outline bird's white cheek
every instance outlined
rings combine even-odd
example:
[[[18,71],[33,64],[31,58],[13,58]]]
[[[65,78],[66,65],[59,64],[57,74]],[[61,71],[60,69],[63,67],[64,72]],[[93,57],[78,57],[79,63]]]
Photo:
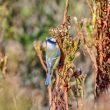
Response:
[[[56,46],[50,43],[47,43],[47,48],[52,49]]]

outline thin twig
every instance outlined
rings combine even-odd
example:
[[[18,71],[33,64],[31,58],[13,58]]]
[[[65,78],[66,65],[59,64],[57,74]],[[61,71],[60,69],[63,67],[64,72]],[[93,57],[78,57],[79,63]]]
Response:
[[[91,12],[91,16],[93,12],[92,4],[91,6],[90,0],[86,0],[88,6]]]
[[[79,39],[83,39],[82,40],[84,44],[84,47],[88,53],[91,59],[91,61],[92,61],[95,68],[95,71],[97,71],[97,66],[94,53],[92,52],[94,51],[91,51],[87,44],[87,42],[84,36],[85,36],[81,29],[79,22],[76,26],[76,28],[78,35]],[[82,36],[81,38],[79,37]]]
[[[68,110],[68,97],[67,92],[67,88],[65,86],[64,90],[64,94],[66,106],[66,109],[64,110]]]
[[[49,98],[49,106],[50,110],[53,110],[50,108],[54,108],[52,106],[52,97],[51,86],[48,86],[48,90]]]
[[[42,56],[42,53],[40,47],[40,43],[38,42],[34,42],[34,47],[38,57],[40,61],[42,66],[46,73],[47,75],[47,68]]]
[[[38,57],[42,66],[46,73],[47,75],[47,68],[42,56],[41,45],[41,43],[40,42],[36,42],[35,40],[34,45],[34,47]],[[49,100],[49,104],[50,110],[51,110],[52,98],[51,86],[48,86],[48,90]]]
[[[67,20],[67,16],[69,5],[69,0],[66,0],[66,4],[64,12],[63,23],[64,24]]]

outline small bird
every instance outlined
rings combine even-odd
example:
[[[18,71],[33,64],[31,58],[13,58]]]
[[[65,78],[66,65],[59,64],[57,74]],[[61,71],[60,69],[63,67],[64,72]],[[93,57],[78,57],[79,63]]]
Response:
[[[46,40],[46,63],[48,71],[47,76],[45,82],[45,84],[46,86],[51,85],[51,80],[53,72],[53,70],[55,70],[59,64],[60,56],[61,55],[60,48],[59,48],[55,38],[51,37],[48,37]]]

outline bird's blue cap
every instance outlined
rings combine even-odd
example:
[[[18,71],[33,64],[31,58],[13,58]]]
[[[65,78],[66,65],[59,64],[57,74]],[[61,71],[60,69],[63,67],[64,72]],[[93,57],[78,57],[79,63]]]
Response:
[[[49,37],[46,39],[46,43],[49,42],[53,44],[56,44],[56,39],[52,37]]]

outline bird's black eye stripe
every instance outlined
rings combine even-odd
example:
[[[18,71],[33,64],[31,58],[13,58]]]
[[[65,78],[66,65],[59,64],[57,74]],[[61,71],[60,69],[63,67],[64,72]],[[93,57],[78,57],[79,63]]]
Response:
[[[46,43],[49,42],[53,44],[56,44],[56,42],[52,41],[49,39],[46,41]]]

